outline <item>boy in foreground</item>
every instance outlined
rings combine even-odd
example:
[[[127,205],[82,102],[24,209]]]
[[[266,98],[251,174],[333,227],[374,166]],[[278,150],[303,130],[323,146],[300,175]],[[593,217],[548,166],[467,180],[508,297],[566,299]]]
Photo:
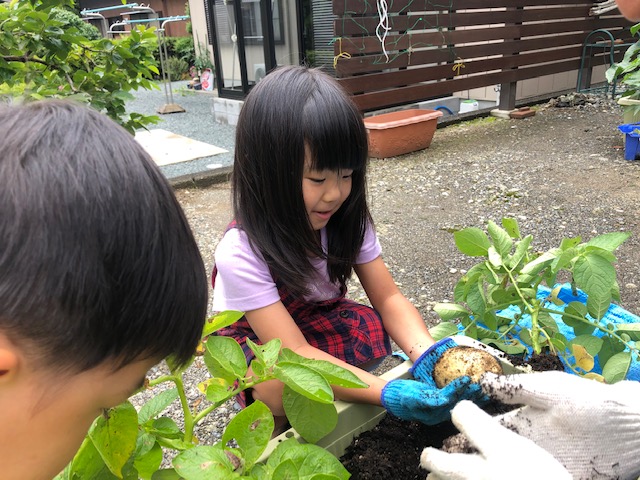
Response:
[[[183,364],[190,359],[200,338],[207,309],[207,279],[200,254],[185,217],[166,179],[135,139],[108,118],[87,108],[59,100],[0,108],[0,292],[0,462],[3,479],[51,479],[71,460],[94,419],[105,409],[122,403],[143,384],[147,370],[170,354]]]

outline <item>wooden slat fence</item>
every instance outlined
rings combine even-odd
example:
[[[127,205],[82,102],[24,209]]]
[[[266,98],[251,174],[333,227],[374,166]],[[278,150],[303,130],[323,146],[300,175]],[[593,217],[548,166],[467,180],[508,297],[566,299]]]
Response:
[[[594,3],[581,0],[562,0],[562,4],[548,0],[333,0],[334,22],[334,63],[339,82],[350,92],[361,109],[367,111],[425,100],[475,88],[499,84],[508,86],[522,80],[579,69],[584,38],[593,30],[606,29],[622,42],[632,42],[629,30],[632,23],[626,20],[615,10],[598,17],[588,15]]]

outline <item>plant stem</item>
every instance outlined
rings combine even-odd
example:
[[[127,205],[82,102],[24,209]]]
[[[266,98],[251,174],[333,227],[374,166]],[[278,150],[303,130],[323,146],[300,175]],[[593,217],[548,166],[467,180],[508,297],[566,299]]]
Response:
[[[632,351],[639,351],[636,347],[630,344],[618,335],[615,331],[611,331],[599,323],[593,322],[583,317],[542,307],[540,311],[564,316],[590,325],[604,333],[609,336],[619,341],[628,348]]]
[[[193,415],[189,407],[184,388],[184,385],[181,376],[172,376],[172,379],[176,385],[184,415],[184,423],[185,433],[184,438],[185,442],[190,442],[192,441],[194,425],[195,425]]]
[[[189,407],[184,387],[184,384],[181,376],[177,375],[165,375],[149,381],[149,386],[152,387],[165,382],[169,381],[173,382],[176,386],[184,416],[185,435],[184,438],[185,442],[191,442],[194,426],[195,424],[193,415]]]

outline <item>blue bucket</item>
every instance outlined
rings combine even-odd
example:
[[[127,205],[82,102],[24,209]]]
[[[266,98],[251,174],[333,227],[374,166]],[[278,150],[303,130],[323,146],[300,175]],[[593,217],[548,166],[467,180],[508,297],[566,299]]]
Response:
[[[633,123],[629,124],[618,125],[618,129],[625,134],[625,152],[624,156],[625,160],[634,160],[640,156],[640,123]]]

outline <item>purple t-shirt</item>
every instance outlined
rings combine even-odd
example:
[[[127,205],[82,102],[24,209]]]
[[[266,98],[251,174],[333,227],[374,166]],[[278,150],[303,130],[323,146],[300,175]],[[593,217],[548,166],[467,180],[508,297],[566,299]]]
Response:
[[[278,290],[267,265],[262,255],[252,250],[245,232],[237,228],[230,228],[218,244],[215,253],[215,262],[217,270],[213,295],[213,311],[231,310],[249,311],[268,306],[280,300]],[[340,285],[330,282],[327,267],[327,260],[314,258],[310,260],[315,269],[315,278],[309,287],[310,293],[305,300],[316,302],[336,298],[340,293]],[[355,263],[364,264],[375,260],[381,253],[381,248],[377,237],[371,225],[365,231],[364,241]],[[323,251],[327,251],[327,238],[326,231],[323,227],[320,232]]]

